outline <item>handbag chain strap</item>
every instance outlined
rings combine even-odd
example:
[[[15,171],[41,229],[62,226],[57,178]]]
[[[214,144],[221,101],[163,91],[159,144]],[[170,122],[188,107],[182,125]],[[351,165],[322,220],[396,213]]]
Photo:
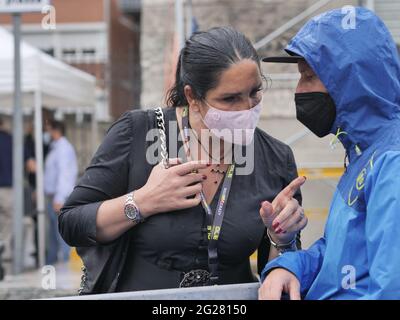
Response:
[[[165,130],[166,132],[165,127],[164,114],[161,107],[159,107],[155,109],[155,111],[157,126],[159,132],[159,136],[160,142],[162,163],[165,169],[169,168],[169,159],[167,145],[167,140]]]
[[[155,111],[156,118],[158,131],[159,131],[159,135],[161,146],[161,153],[162,163],[165,169],[169,167],[169,160],[166,140],[164,115],[161,107],[158,107]],[[78,293],[80,296],[85,288],[87,280],[87,270],[84,264],[81,269],[82,273],[80,287],[78,290]]]

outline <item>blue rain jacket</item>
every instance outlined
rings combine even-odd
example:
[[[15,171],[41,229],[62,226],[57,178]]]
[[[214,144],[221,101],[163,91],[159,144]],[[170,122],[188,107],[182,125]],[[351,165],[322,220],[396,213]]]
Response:
[[[340,180],[332,201],[323,237],[306,250],[287,253],[268,263],[262,273],[262,281],[271,269],[281,267],[291,271],[300,280],[302,296],[306,299],[400,299],[400,63],[397,49],[389,32],[381,20],[372,12],[363,8],[356,8],[355,29],[349,28],[348,16],[340,10],[329,11],[310,20],[291,41],[286,49],[289,53],[303,56],[322,81],[335,102],[337,109],[337,116],[331,133],[336,134],[338,129],[345,132],[338,136],[349,157],[349,166]]]

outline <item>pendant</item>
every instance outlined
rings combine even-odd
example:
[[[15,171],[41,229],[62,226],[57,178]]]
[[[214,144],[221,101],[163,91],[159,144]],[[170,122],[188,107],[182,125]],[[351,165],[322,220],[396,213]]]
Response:
[[[225,174],[225,171],[217,169],[211,169],[211,172],[215,173],[224,174]]]

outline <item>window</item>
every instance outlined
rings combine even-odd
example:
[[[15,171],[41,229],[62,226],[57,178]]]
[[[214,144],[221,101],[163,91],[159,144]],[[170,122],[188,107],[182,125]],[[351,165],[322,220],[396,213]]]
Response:
[[[75,56],[76,54],[76,50],[74,49],[63,49],[62,52],[63,56],[72,57],[70,56]]]
[[[84,55],[88,55],[92,56],[96,55],[96,50],[93,48],[89,49],[82,49],[83,56]]]
[[[42,49],[43,52],[53,57],[54,57],[54,48],[50,48],[46,49]]]

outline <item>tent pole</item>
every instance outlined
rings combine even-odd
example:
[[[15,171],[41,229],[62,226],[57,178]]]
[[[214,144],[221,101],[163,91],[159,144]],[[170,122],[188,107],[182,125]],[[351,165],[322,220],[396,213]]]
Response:
[[[13,14],[14,40],[14,98],[13,121],[13,195],[14,193],[13,202],[14,207],[13,218],[13,274],[20,274],[23,270],[23,224],[24,202],[24,172],[23,149],[24,141],[23,132],[23,121],[21,89],[21,59],[20,52],[21,24],[21,14]]]
[[[42,267],[45,265],[45,232],[46,230],[45,225],[46,225],[44,186],[44,168],[43,143],[42,102],[42,93],[37,89],[34,93],[35,112],[34,116],[35,140],[36,170],[36,189],[37,209],[38,217],[37,221],[38,225],[38,250],[39,266]]]
[[[183,48],[185,43],[185,39],[184,20],[184,0],[175,0],[175,32],[178,39],[179,50]]]

